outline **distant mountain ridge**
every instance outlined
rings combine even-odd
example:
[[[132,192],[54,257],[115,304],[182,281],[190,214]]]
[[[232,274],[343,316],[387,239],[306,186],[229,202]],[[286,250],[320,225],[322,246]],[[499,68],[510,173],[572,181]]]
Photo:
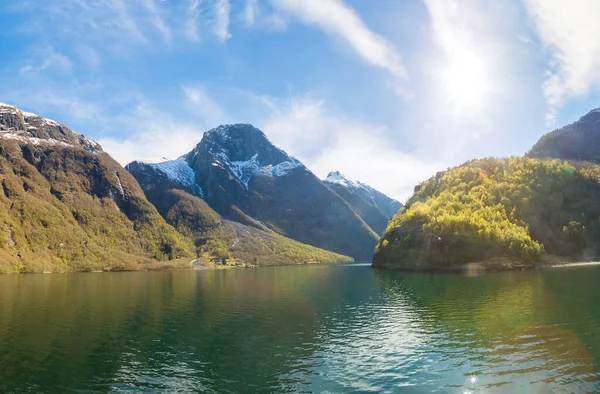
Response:
[[[546,134],[535,144],[527,154],[528,157],[549,158],[557,158],[569,160],[579,160],[600,163],[600,108],[596,108],[591,110],[579,118],[577,121]]]
[[[221,125],[206,132],[200,142],[187,154],[175,160],[162,163],[132,162],[125,167],[137,178],[151,201],[157,198],[156,194],[174,187],[201,198],[220,215],[228,219],[265,231],[272,231],[298,241],[350,256],[358,260],[370,259],[378,237],[352,205],[316,176],[299,161],[271,143],[262,131],[249,124]],[[374,204],[385,204],[380,194],[368,190],[365,184],[361,186]],[[380,211],[378,230],[385,227],[388,218]]]
[[[356,182],[349,179],[338,171],[333,171],[324,179],[324,183],[347,201],[368,225],[378,234],[382,234],[385,229],[390,218],[402,207],[401,203],[380,192],[368,185],[359,181]]]

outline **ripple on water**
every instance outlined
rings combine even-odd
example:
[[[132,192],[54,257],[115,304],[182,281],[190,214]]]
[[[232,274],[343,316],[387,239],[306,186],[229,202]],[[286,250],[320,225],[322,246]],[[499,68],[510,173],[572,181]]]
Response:
[[[220,393],[259,392],[488,393],[581,393],[600,391],[596,360],[600,355],[600,309],[596,284],[600,279],[600,267],[497,274],[479,276],[410,274],[371,270],[368,266],[345,265],[265,268],[254,270],[198,271],[194,272],[0,277],[0,392],[216,392]]]

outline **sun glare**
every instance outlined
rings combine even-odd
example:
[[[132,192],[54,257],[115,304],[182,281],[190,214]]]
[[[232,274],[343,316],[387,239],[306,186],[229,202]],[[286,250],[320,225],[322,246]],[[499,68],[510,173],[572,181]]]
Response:
[[[440,83],[442,96],[446,104],[453,108],[455,112],[462,114],[469,111],[481,109],[485,103],[490,87],[491,79],[484,59],[471,53],[461,53],[453,57],[449,62],[443,66],[440,73],[441,79]]]

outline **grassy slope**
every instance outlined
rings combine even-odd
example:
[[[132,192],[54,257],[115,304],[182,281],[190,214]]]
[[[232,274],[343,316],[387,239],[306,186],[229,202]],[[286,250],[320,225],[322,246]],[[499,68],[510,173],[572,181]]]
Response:
[[[275,233],[224,219],[208,206],[206,202],[201,199],[181,190],[171,189],[162,194],[157,200],[157,208],[164,218],[180,232],[185,235],[194,239],[198,256],[210,259],[219,257],[232,258],[244,263],[264,265],[302,264],[312,262],[332,262],[351,261],[351,258],[298,242]]]
[[[105,153],[93,154],[82,149],[52,146],[19,145],[13,141],[0,139],[0,252],[0,272],[34,272],[51,271],[135,269],[138,265],[187,256],[191,256],[191,241],[179,234],[161,218],[157,211],[147,200],[133,177]]]
[[[598,257],[600,250],[600,166],[582,163],[571,163],[558,160],[544,160],[524,158],[475,160],[437,175],[417,187],[413,196],[391,221],[376,249],[373,265],[417,269],[441,268],[469,262],[492,259],[498,257],[534,264],[545,254],[563,256],[573,259],[589,259]]]

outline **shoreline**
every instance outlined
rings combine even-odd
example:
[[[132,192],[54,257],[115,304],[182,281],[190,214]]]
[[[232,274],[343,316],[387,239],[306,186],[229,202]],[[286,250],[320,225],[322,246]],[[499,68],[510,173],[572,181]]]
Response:
[[[83,270],[61,271],[42,271],[0,272],[0,276],[5,275],[18,275],[23,274],[27,275],[38,274],[57,274],[80,273],[107,273],[130,272],[187,271],[221,270],[240,269],[251,269],[263,267],[268,267],[301,266],[327,264],[343,264],[354,263],[349,261],[313,262],[307,262],[295,264],[267,264],[263,265],[257,264],[238,263],[237,265],[231,264],[225,264],[221,265],[212,263],[205,265],[194,263],[195,260],[188,261],[174,260],[171,262],[153,263],[146,265],[141,265],[131,269],[99,270]]]
[[[571,261],[555,256],[544,256],[540,262],[533,264],[528,264],[503,258],[498,258],[445,267],[406,268],[400,267],[395,267],[389,263],[381,265],[372,266],[375,269],[385,269],[404,272],[417,272],[437,274],[452,273],[461,273],[472,274],[530,270],[556,268],[564,268],[590,266],[600,265],[600,261],[596,260],[592,261]]]

